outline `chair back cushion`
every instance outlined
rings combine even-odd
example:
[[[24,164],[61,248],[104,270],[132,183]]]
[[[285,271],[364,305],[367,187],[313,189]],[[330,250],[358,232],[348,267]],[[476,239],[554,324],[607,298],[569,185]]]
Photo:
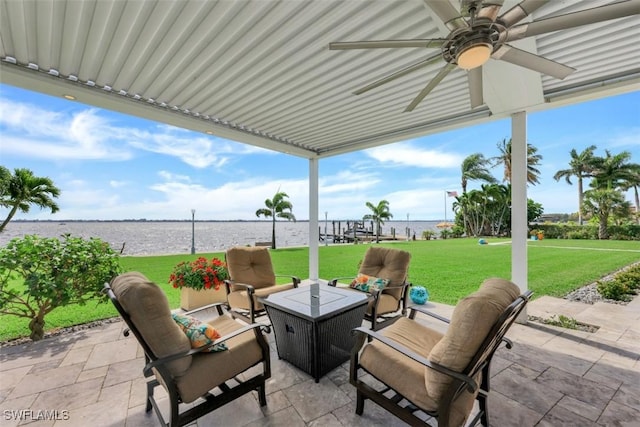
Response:
[[[145,342],[152,352],[154,356],[158,358],[182,352],[188,352],[191,348],[190,341],[172,318],[168,300],[162,289],[138,272],[128,272],[115,277],[110,285],[118,301]],[[167,365],[172,375],[180,376],[191,366],[191,357],[185,357],[172,362]]]
[[[268,248],[264,247],[236,247],[226,250],[226,260],[230,277],[233,281],[251,285],[257,289],[275,285],[275,276]],[[232,286],[232,291],[238,290],[243,288],[234,289]]]
[[[478,351],[483,342],[500,316],[509,305],[519,297],[520,291],[516,285],[506,279],[492,278],[484,281],[479,290],[461,300],[454,309],[449,326],[443,338],[434,346],[429,354],[429,360],[458,372],[463,372]],[[426,368],[425,373],[425,382],[428,393],[435,401],[439,401],[451,383],[451,378],[434,370]]]
[[[396,249],[372,246],[367,251],[358,273],[389,280],[388,286],[400,286],[406,279],[411,256],[409,252]],[[388,289],[387,293],[393,295],[398,301],[402,296],[402,289]]]

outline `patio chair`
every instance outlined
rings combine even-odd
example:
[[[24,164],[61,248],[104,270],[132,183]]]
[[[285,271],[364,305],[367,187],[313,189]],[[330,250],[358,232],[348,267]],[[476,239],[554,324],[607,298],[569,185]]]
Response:
[[[365,319],[371,322],[374,331],[406,314],[408,289],[410,285],[407,281],[407,274],[411,257],[409,252],[396,249],[371,246],[366,252],[355,280],[352,276],[347,279],[352,279],[350,287],[357,291],[366,291],[371,293],[373,297],[370,302],[365,315]],[[387,283],[380,289],[374,285],[370,286],[366,284],[362,287],[356,282],[364,276],[369,282],[380,279]],[[338,286],[340,281],[348,278],[333,278],[328,284],[332,286]]]
[[[162,425],[173,427],[186,425],[243,395],[256,390],[260,406],[266,405],[265,382],[270,376],[270,356],[268,344],[263,334],[269,332],[269,327],[261,324],[246,325],[235,320],[221,309],[222,302],[205,307],[217,309],[217,316],[206,325],[189,316],[199,309],[174,318],[163,290],[139,272],[129,272],[118,276],[104,286],[105,291],[128,326],[124,333],[127,337],[131,331],[143,349],[145,357],[144,376],[148,378],[147,389],[146,412],[154,409]],[[167,391],[170,408],[168,424],[164,419],[153,392],[160,384]],[[184,331],[179,325],[189,322]]]
[[[264,298],[273,293],[299,287],[300,279],[292,275],[275,275],[268,247],[234,247],[226,250],[226,261],[230,278],[225,281],[228,308],[233,314],[250,323],[254,323],[257,316],[261,316],[266,314],[265,308],[258,298]],[[276,277],[287,277],[291,279],[291,283],[276,285]]]
[[[357,389],[356,414],[363,415],[365,399],[371,400],[412,426],[428,426],[429,416],[437,419],[438,425],[446,427],[463,426],[471,413],[475,399],[479,404],[479,412],[468,425],[475,425],[479,420],[483,426],[488,426],[487,398],[489,391],[490,365],[494,353],[503,340],[509,349],[513,344],[504,336],[531,296],[530,290],[521,295],[517,286],[506,280],[493,278],[484,281],[479,290],[461,300],[455,308],[450,321],[419,306],[412,307],[409,315],[378,331],[372,331],[362,327],[355,329],[356,344],[352,350],[350,369],[350,381]],[[417,311],[449,324],[444,334],[428,327],[415,318]],[[383,388],[370,386],[372,378],[360,375],[365,371],[383,384]]]

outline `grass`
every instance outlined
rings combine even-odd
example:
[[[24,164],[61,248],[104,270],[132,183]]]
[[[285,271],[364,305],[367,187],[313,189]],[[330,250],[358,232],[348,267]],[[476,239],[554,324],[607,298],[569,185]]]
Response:
[[[406,250],[412,253],[409,275],[409,281],[417,285],[424,285],[429,291],[431,301],[454,305],[461,298],[474,291],[485,278],[492,277],[511,278],[511,244],[478,245],[476,239],[449,239],[440,240],[383,243],[379,245]],[[535,292],[534,298],[544,295],[560,297],[575,289],[594,282],[602,277],[640,260],[640,250],[636,241],[543,240],[539,241],[528,241],[528,287]],[[191,260],[198,256],[224,256],[223,252],[193,255],[147,256],[121,257],[121,263],[124,271],[139,271],[164,288],[172,308],[179,307],[180,292],[168,286],[167,279],[174,265],[183,260]],[[321,278],[352,277],[357,273],[358,265],[369,245],[360,245],[319,246],[319,274]],[[91,303],[84,306],[71,306],[57,308],[45,318],[47,331],[54,329],[116,316],[116,312],[110,303],[102,304]],[[308,274],[308,248],[285,248],[270,251],[276,273],[296,275],[305,279]],[[3,327],[0,333],[0,342],[28,335],[27,319],[12,316],[0,315]],[[489,239],[489,243],[502,243],[507,241],[503,239]]]

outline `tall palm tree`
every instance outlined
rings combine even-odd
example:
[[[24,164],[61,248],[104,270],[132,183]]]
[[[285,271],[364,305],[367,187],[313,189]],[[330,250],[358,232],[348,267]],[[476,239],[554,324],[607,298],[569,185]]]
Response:
[[[393,218],[393,216],[389,210],[389,202],[386,200],[381,200],[377,206],[372,204],[371,202],[366,202],[366,206],[373,212],[371,214],[367,214],[363,216],[363,220],[373,220],[376,224],[376,243],[378,243],[381,229],[381,225],[383,225],[385,220]]]
[[[6,171],[6,167],[4,172],[0,172],[0,206],[7,207],[10,209],[7,217],[0,225],[0,231],[1,233],[19,209],[23,213],[29,212],[30,206],[34,204],[42,209],[49,208],[53,214],[60,209],[53,199],[60,195],[60,191],[49,177],[36,177],[31,170],[23,168],[16,168],[13,175],[7,178]]]
[[[553,178],[557,181],[564,177],[568,185],[572,185],[571,178],[573,176],[577,177],[579,202],[578,211],[578,223],[582,226],[582,210],[584,198],[583,179],[591,177],[594,166],[594,151],[596,147],[595,145],[591,145],[580,153],[573,149],[570,152],[571,159],[569,163],[569,168],[557,171]]]
[[[483,154],[479,153],[475,153],[466,157],[461,164],[461,186],[463,195],[466,193],[469,180],[480,180],[492,184],[497,182],[496,178],[489,172],[490,160],[485,158]],[[467,204],[461,204],[461,211],[463,219],[465,233],[469,233],[468,224],[465,206]]]
[[[487,183],[496,183],[497,181],[495,177],[489,172],[490,160],[485,158],[483,154],[479,153],[475,153],[466,157],[461,164],[461,182],[462,192],[465,193],[467,189],[468,180],[476,180],[483,181]]]
[[[257,217],[263,216],[266,218],[272,217],[272,235],[271,248],[276,250],[276,237],[275,230],[276,218],[282,218],[291,221],[297,221],[292,211],[292,205],[289,201],[284,199],[289,197],[286,193],[278,191],[274,196],[273,199],[266,199],[265,202],[266,208],[257,209],[256,214]]]
[[[504,168],[503,182],[507,182],[511,183],[512,169],[512,164],[511,153],[512,143],[511,139],[508,140],[504,139],[498,143],[497,146],[500,153],[498,156],[491,158],[494,167],[502,164]],[[536,167],[542,159],[541,155],[537,154],[537,148],[530,144],[527,144],[527,183],[534,185],[539,183],[539,177],[541,173]]]
[[[627,192],[629,189],[633,188],[634,192],[635,206],[635,210],[636,222],[640,225],[640,198],[639,194],[640,182],[640,164],[634,164],[633,170],[628,178],[624,184],[623,182],[622,189]]]

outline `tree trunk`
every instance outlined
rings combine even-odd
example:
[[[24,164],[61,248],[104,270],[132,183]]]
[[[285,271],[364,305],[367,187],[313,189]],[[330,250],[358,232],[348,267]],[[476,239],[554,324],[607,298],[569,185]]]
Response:
[[[44,327],[45,325],[44,316],[39,314],[39,315],[31,319],[29,326],[30,331],[31,329],[30,339],[34,341],[38,341],[44,338]]]
[[[578,224],[581,225],[583,224],[582,214],[583,200],[584,200],[583,185],[582,178],[578,176],[578,187],[579,199],[578,220]]]
[[[272,226],[272,237],[271,248],[275,250],[276,248],[276,241],[275,226],[276,222],[275,219],[275,215],[273,215]]]
[[[607,222],[608,224],[608,216],[606,215],[602,215],[600,216],[599,225],[598,236],[600,240],[606,240],[609,238],[608,231]]]
[[[10,221],[13,217],[17,211],[18,207],[18,204],[14,204],[7,217],[0,226],[0,232],[2,232],[6,226]]]

